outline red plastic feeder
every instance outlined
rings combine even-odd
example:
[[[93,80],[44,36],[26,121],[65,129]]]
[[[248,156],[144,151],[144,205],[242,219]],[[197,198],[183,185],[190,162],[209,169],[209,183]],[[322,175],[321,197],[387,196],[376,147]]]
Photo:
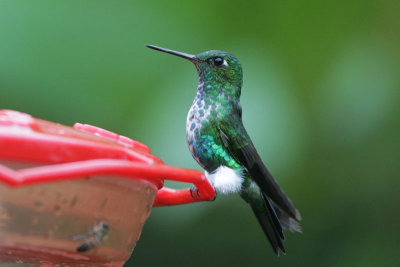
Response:
[[[75,124],[73,128],[34,118],[27,114],[8,110],[0,110],[0,262],[18,265],[22,263],[41,266],[52,264],[63,264],[85,266],[121,266],[130,256],[139,238],[143,226],[151,211],[152,206],[173,205],[212,200],[215,195],[215,191],[203,174],[199,171],[178,168],[166,165],[158,158],[151,154],[149,148],[141,143],[94,126]],[[175,190],[162,187],[165,179],[194,184],[199,190],[192,195],[190,189]],[[86,246],[85,251],[77,252],[81,248]],[[106,225],[107,229],[100,227]]]

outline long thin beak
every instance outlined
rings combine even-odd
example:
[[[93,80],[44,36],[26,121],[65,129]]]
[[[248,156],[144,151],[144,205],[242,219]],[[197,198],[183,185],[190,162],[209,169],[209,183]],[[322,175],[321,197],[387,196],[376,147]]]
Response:
[[[196,61],[196,56],[194,55],[189,54],[176,51],[160,47],[159,47],[152,45],[146,45],[146,47],[163,52],[178,56],[189,60],[193,62]]]

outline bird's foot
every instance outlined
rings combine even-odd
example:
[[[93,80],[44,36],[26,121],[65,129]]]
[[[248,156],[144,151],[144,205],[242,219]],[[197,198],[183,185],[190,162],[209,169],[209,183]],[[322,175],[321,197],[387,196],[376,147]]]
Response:
[[[200,198],[200,193],[199,189],[195,186],[193,185],[190,189],[190,193],[192,197],[192,198],[196,199]],[[217,196],[217,192],[215,192],[214,198],[210,201],[214,201],[215,200]]]
[[[192,197],[192,198],[196,199],[200,197],[200,193],[198,188],[197,187],[193,185],[190,189],[190,193]]]

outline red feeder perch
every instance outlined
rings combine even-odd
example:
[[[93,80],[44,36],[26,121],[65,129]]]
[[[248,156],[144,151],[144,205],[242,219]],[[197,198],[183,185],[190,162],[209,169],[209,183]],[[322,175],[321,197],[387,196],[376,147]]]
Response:
[[[63,264],[85,266],[121,266],[130,256],[139,237],[143,226],[151,211],[152,206],[173,205],[212,200],[216,193],[201,171],[178,168],[166,165],[158,158],[151,154],[149,148],[141,143],[97,127],[77,123],[73,128],[34,118],[27,114],[8,110],[0,110],[0,263],[28,263],[32,265],[45,266],[49,264]],[[162,187],[165,179],[194,184],[198,189],[198,194],[191,194],[190,189],[175,190]]]

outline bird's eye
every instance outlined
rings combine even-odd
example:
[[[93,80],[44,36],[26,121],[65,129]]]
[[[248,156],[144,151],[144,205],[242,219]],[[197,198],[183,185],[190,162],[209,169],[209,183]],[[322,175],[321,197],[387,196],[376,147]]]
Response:
[[[216,66],[220,66],[224,63],[224,59],[220,57],[217,57],[213,58],[213,64]]]

